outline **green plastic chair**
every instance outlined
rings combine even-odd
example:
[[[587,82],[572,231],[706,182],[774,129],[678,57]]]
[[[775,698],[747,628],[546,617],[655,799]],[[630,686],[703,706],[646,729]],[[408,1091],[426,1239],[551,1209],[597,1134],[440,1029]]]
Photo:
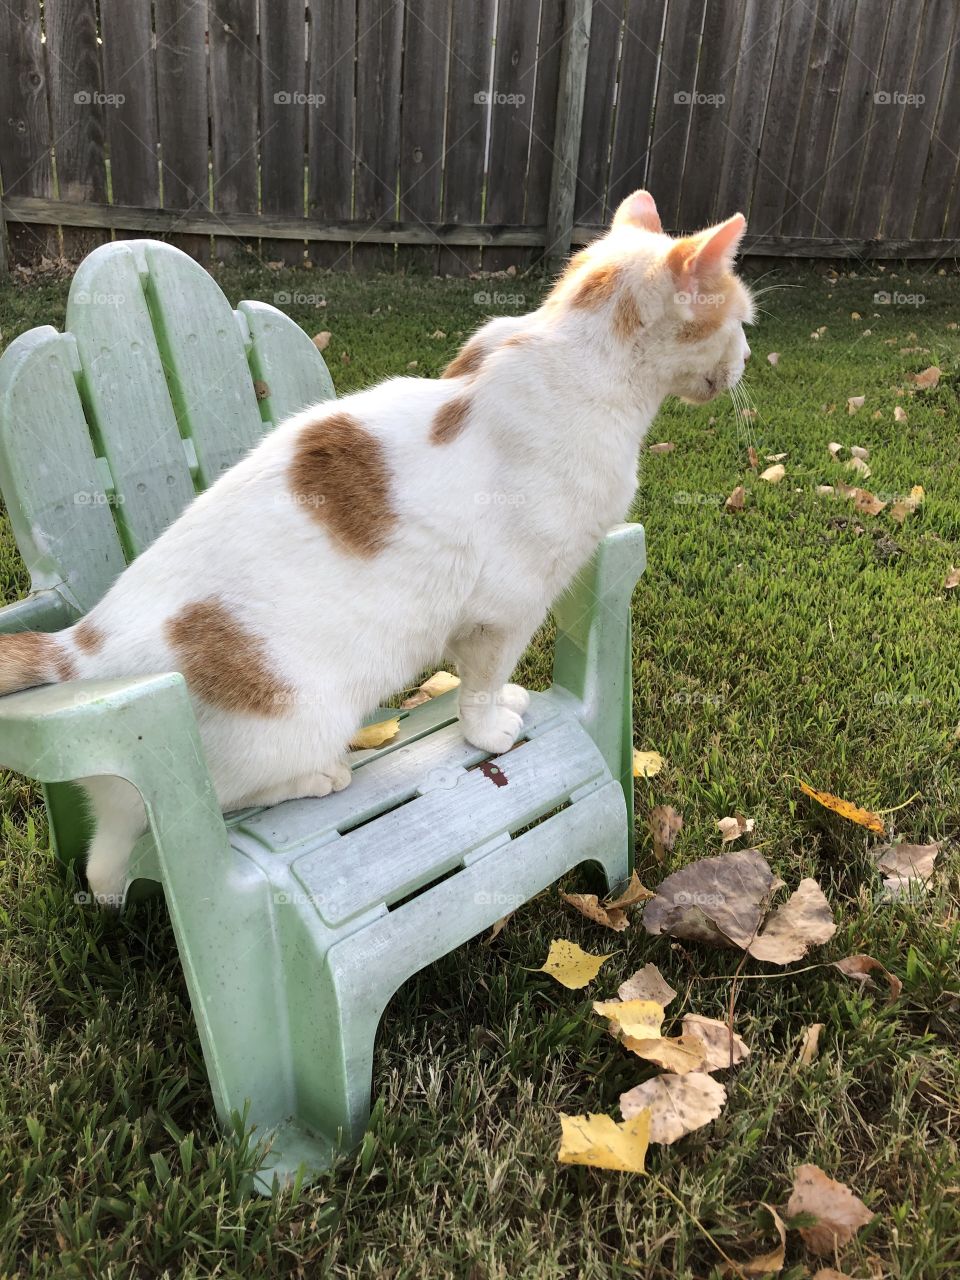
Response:
[[[177,673],[49,686],[0,697],[0,764],[43,783],[54,851],[66,863],[82,858],[89,832],[73,778],[122,775],[143,795],[150,828],[135,850],[130,881],[159,883],[168,904],[218,1114],[224,1124],[243,1114],[270,1149],[256,1180],[259,1189],[329,1167],[336,1152],[358,1143],[369,1119],[374,1035],[389,998],[407,978],[473,937],[584,861],[599,863],[612,890],[626,879],[632,866],[631,593],[646,563],[642,527],[623,524],[607,535],[586,571],[555,608],[558,631],[552,688],[532,696],[520,746],[490,764],[458,732],[456,690],[401,714],[400,733],[380,749],[355,752],[353,784],[342,793],[223,816],[217,804],[183,677]],[[81,264],[70,289],[64,334],[43,326],[16,338],[0,360],[0,488],[33,588],[28,598],[0,610],[0,631],[55,630],[77,621],[192,498],[284,417],[335,394],[323,359],[306,334],[278,309],[252,300],[232,310],[213,278],[182,252],[158,241],[130,240],[101,246]]]

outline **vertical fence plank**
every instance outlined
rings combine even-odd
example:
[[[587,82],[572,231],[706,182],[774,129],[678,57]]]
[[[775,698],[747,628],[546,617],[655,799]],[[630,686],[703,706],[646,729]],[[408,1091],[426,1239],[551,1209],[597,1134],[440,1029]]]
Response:
[[[751,204],[751,233],[762,236],[780,234],[783,213],[798,198],[791,181],[790,162],[797,139],[798,118],[808,71],[810,49],[816,22],[815,13],[803,4],[790,4],[784,12],[780,27],[779,41],[771,75],[770,90],[761,141],[758,166]]]
[[[56,172],[59,199],[80,204],[89,201],[105,204],[107,198],[102,91],[95,0],[54,0],[45,7],[46,52],[50,69],[50,106],[53,137],[56,141]],[[62,230],[64,256],[76,261],[94,247],[110,238],[110,232],[64,226]]]
[[[819,230],[818,209],[824,184],[829,152],[848,54],[848,43],[857,0],[820,0],[810,48],[809,65],[802,101],[798,106],[797,136],[789,176],[791,192],[780,225],[782,234],[809,237],[817,236]]]
[[[162,201],[165,209],[187,211],[209,208],[209,163],[206,36],[207,28],[206,4],[202,0],[154,0],[156,33],[158,124],[160,141]],[[169,240],[199,261],[208,262],[210,257],[210,237],[191,234],[170,234]]]
[[[593,5],[587,69],[587,88],[584,104],[574,206],[575,223],[600,226],[606,221],[605,195],[609,164],[609,152],[612,135],[623,20],[623,2],[614,5],[604,1]]]
[[[498,15],[491,102],[487,200],[484,221],[489,224],[515,224],[523,221],[525,187],[536,76],[539,23],[539,5],[531,0],[501,0]],[[484,249],[482,261],[484,271],[498,271],[527,264],[528,251],[514,248]]]
[[[819,210],[817,233],[828,236],[857,235],[852,216],[862,163],[864,138],[869,136],[873,98],[878,86],[879,65],[886,27],[886,11],[878,15],[876,6],[865,0],[859,0],[849,42],[849,51]]]
[[[523,222],[531,226],[550,225],[554,178],[564,175],[568,204],[563,220],[573,226],[577,166],[580,146],[592,12],[597,5],[591,0],[543,0],[538,41],[538,61],[532,117]],[[569,89],[561,89],[566,42],[565,27],[569,14],[580,33],[582,66],[570,68]],[[558,144],[558,133],[571,138],[572,150],[565,154],[560,168],[561,148]],[[527,261],[540,257],[539,251],[529,251]],[[569,252],[569,230],[563,230],[563,238]],[[547,248],[552,243],[548,228]],[[562,128],[561,119],[565,113],[567,118]]]
[[[684,161],[676,228],[691,231],[708,226],[731,211],[716,211],[716,177],[722,163],[729,117],[732,111],[736,70],[746,9],[745,0],[728,0],[724,5],[708,4],[706,8],[688,141]]]
[[[580,152],[593,4],[592,0],[567,0],[564,9],[564,25],[562,51],[559,73],[548,86],[544,80],[538,79],[535,108],[546,100],[547,92],[551,91],[557,109],[547,215],[546,261],[555,269],[559,268],[570,252],[576,194],[576,167]],[[532,223],[530,191],[533,181],[533,166],[531,161],[527,201],[527,221]],[[542,129],[546,122],[535,119]]]
[[[402,221],[431,225],[440,221],[443,176],[444,116],[442,107],[447,91],[450,9],[449,0],[407,0],[403,71],[400,165],[400,217]],[[397,265],[405,268],[416,267],[434,273],[437,269],[438,249],[434,247],[398,246]],[[451,70],[451,92],[457,92],[457,70]]]
[[[0,172],[3,176],[5,195],[53,197],[50,125],[47,96],[47,74],[41,37],[39,0],[6,0],[0,6]],[[8,224],[10,262],[31,262],[46,254],[56,254],[58,246],[57,228],[35,227],[24,224]]]
[[[150,0],[100,0],[103,75],[106,129],[110,160],[109,180],[113,203],[155,208],[160,206],[159,160],[155,57]],[[129,233],[117,232],[117,238],[129,238]]]
[[[256,0],[209,0],[209,51],[213,207],[215,211],[258,213],[258,61],[257,57]],[[215,254],[223,260],[231,260],[241,255],[248,247],[241,240],[215,237]],[[259,244],[254,240],[248,249],[256,251]]]
[[[757,171],[758,157],[768,103],[770,81],[777,43],[777,36],[784,0],[747,0],[732,101],[723,123],[726,140],[722,156],[722,165],[717,176],[716,215],[721,218],[740,210],[752,219],[751,196]]]
[[[308,212],[310,217],[330,221],[347,221],[353,217],[354,155],[355,145],[355,69],[357,30],[357,0],[310,0],[308,92],[318,104],[308,112]],[[350,266],[351,248],[350,244],[316,242],[309,246],[309,259],[318,267],[346,269]]]
[[[914,72],[907,91],[919,100],[906,109],[902,123],[897,155],[891,173],[881,225],[882,236],[895,239],[909,239],[923,186],[923,176],[936,119],[938,103],[947,89],[946,74],[951,47],[960,36],[960,7],[952,0],[927,0]],[[954,126],[954,144],[959,131]]]
[[[627,195],[644,185],[650,145],[650,124],[656,90],[658,60],[666,0],[627,0],[617,94],[617,101],[606,202],[608,219]]]
[[[395,221],[397,216],[397,188],[399,172],[401,79],[404,14],[403,0],[358,0],[357,122],[356,203],[357,218],[370,226]],[[365,272],[392,268],[395,256],[393,245],[365,244],[358,241],[353,248],[353,268]]]
[[[489,90],[494,10],[492,3],[466,4],[454,0],[451,27],[451,76],[446,105],[447,125],[442,218],[445,223],[478,224],[482,220],[487,110],[481,98]],[[481,262],[480,248],[459,247],[441,249],[438,256],[439,274],[464,275],[478,270]]]
[[[260,148],[261,207],[264,214],[280,214],[293,217],[303,216],[305,204],[305,144],[306,112],[312,109],[306,94],[306,37],[304,0],[260,0],[260,71],[261,93]],[[304,258],[304,241],[265,238],[261,242],[261,256],[266,260],[302,265]]]
[[[891,9],[884,48],[880,63],[878,88],[874,95],[871,128],[863,144],[862,176],[856,202],[852,210],[852,219],[858,235],[871,239],[878,235],[895,162],[901,125],[907,108],[905,100],[910,91],[920,30],[921,6],[894,4]]]
[[[655,197],[664,227],[677,228],[681,186],[687,141],[691,123],[701,31],[704,17],[705,0],[669,0],[664,31],[647,180],[647,184]]]
[[[945,43],[946,55],[944,81],[930,141],[921,183],[918,187],[916,212],[911,231],[914,237],[931,239],[943,236],[960,237],[960,167],[956,158],[960,150],[960,44],[956,41],[960,33],[960,14],[950,42]],[[951,217],[950,194],[951,186],[954,191]]]

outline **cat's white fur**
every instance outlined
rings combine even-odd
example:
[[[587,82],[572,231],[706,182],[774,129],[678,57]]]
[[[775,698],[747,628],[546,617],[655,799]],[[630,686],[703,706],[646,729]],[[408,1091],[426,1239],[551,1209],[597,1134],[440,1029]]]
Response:
[[[491,754],[509,749],[519,734],[528,695],[507,681],[534,629],[609,528],[625,516],[635,490],[638,449],[663,398],[673,394],[700,402],[737,383],[749,353],[741,322],[750,319],[750,300],[743,286],[698,341],[677,339],[711,305],[696,298],[696,285],[731,265],[744,225],[740,215],[701,237],[680,268],[667,257],[676,242],[660,231],[650,197],[640,192],[624,205],[608,235],[594,244],[541,308],[524,318],[491,320],[470,342],[485,357],[476,372],[437,380],[396,378],[338,401],[311,408],[283,423],[188,508],[124,573],[88,617],[104,640],[96,653],[84,653],[67,632],[58,633],[79,678],[124,676],[179,669],[164,627],[193,602],[215,595],[266,647],[272,671],[296,693],[279,716],[236,715],[193,697],[205,755],[223,809],[327,793],[349,783],[345,749],[365,714],[427,667],[452,658],[461,674],[460,715],[465,738]],[[305,429],[325,416],[346,411],[380,442],[388,467],[396,522],[382,550],[366,557],[346,552],[291,492],[288,473]],[[113,899],[123,895],[131,846],[146,825],[140,795],[122,779],[84,779],[97,824],[87,871],[92,891]],[[626,339],[612,329],[613,298],[571,301],[583,276],[613,268],[639,323]],[[431,424],[440,406],[463,394],[470,396],[470,417],[461,433],[444,444],[431,440]]]

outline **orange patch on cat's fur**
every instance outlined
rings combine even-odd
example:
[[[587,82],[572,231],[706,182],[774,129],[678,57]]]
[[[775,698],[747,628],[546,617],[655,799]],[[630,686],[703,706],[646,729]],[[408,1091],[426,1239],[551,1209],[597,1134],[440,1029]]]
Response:
[[[722,272],[716,276],[700,278],[695,283],[695,318],[681,326],[678,332],[678,340],[685,342],[696,342],[702,340],[718,330],[726,321],[741,287],[735,276],[729,272]],[[695,237],[686,237],[676,242],[667,254],[667,263],[677,283],[679,292],[684,292],[684,282],[687,264],[696,254],[700,241]]]
[[[270,658],[263,639],[241,625],[222,601],[216,597],[192,603],[165,624],[165,632],[191,693],[212,706],[234,713],[271,717],[283,715],[293,700],[295,691],[271,670]]]
[[[431,426],[430,439],[433,444],[447,444],[457,438],[465,427],[470,408],[470,399],[466,396],[460,396],[449,401],[440,407],[434,416]]]
[[[614,263],[601,263],[597,267],[575,275],[568,300],[572,306],[592,309],[610,300],[615,294],[620,283],[622,272],[621,265]]]
[[[75,676],[75,666],[70,656],[52,634],[26,631],[0,636],[0,694],[7,693],[55,681],[68,681]]]
[[[635,297],[627,288],[618,295],[614,310],[613,325],[615,334],[624,341],[631,339],[643,323]]]
[[[485,352],[482,343],[470,341],[462,348],[441,373],[441,378],[449,378],[473,375],[478,371],[485,357]]]
[[[105,639],[103,632],[86,618],[72,630],[72,637],[80,651],[85,654],[91,655],[99,651],[103,646]]]
[[[386,544],[398,519],[391,503],[391,476],[381,443],[359,420],[346,412],[334,412],[301,429],[288,474],[289,484],[295,499],[308,516],[324,527],[345,551],[364,557],[375,556]]]

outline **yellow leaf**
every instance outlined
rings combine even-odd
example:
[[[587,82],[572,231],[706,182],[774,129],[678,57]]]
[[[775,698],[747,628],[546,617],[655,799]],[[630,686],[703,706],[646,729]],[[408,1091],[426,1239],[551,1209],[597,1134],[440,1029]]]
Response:
[[[410,709],[452,690],[460,685],[460,678],[444,670],[440,670],[421,683],[416,691],[402,703],[403,709]]]
[[[322,331],[314,336],[313,342],[319,351],[324,351],[329,344],[332,334],[328,331]]]
[[[663,758],[657,751],[640,751],[634,748],[633,759],[633,777],[653,777],[660,773],[665,763]]]
[[[362,727],[354,736],[350,743],[350,749],[356,750],[374,748],[378,747],[392,740],[399,731],[400,719],[396,717]]]
[[[602,966],[612,953],[597,956],[585,952],[575,943],[562,940],[552,940],[546,963],[537,970],[547,973],[567,988],[573,990],[582,988],[595,978]]]
[[[638,1056],[672,1073],[680,1075],[692,1072],[699,1072],[705,1069],[706,1058],[703,1044],[695,1038],[682,1035],[678,1037],[658,1037],[641,1039],[625,1036],[621,1042],[623,1046]]]
[[[829,793],[817,791],[804,782],[800,781],[801,790],[808,796],[827,809],[878,834],[883,834],[885,830],[882,820],[875,814],[852,803]]]
[[[618,1171],[643,1172],[649,1142],[650,1110],[641,1110],[634,1117],[619,1124],[607,1115],[568,1116],[560,1114],[562,1133],[557,1157],[560,1162]]]
[[[659,1037],[664,1015],[663,1006],[653,1001],[638,999],[638,1000],[594,1002],[593,1008],[596,1013],[613,1021],[623,1035],[638,1039],[648,1039],[652,1037]]]

